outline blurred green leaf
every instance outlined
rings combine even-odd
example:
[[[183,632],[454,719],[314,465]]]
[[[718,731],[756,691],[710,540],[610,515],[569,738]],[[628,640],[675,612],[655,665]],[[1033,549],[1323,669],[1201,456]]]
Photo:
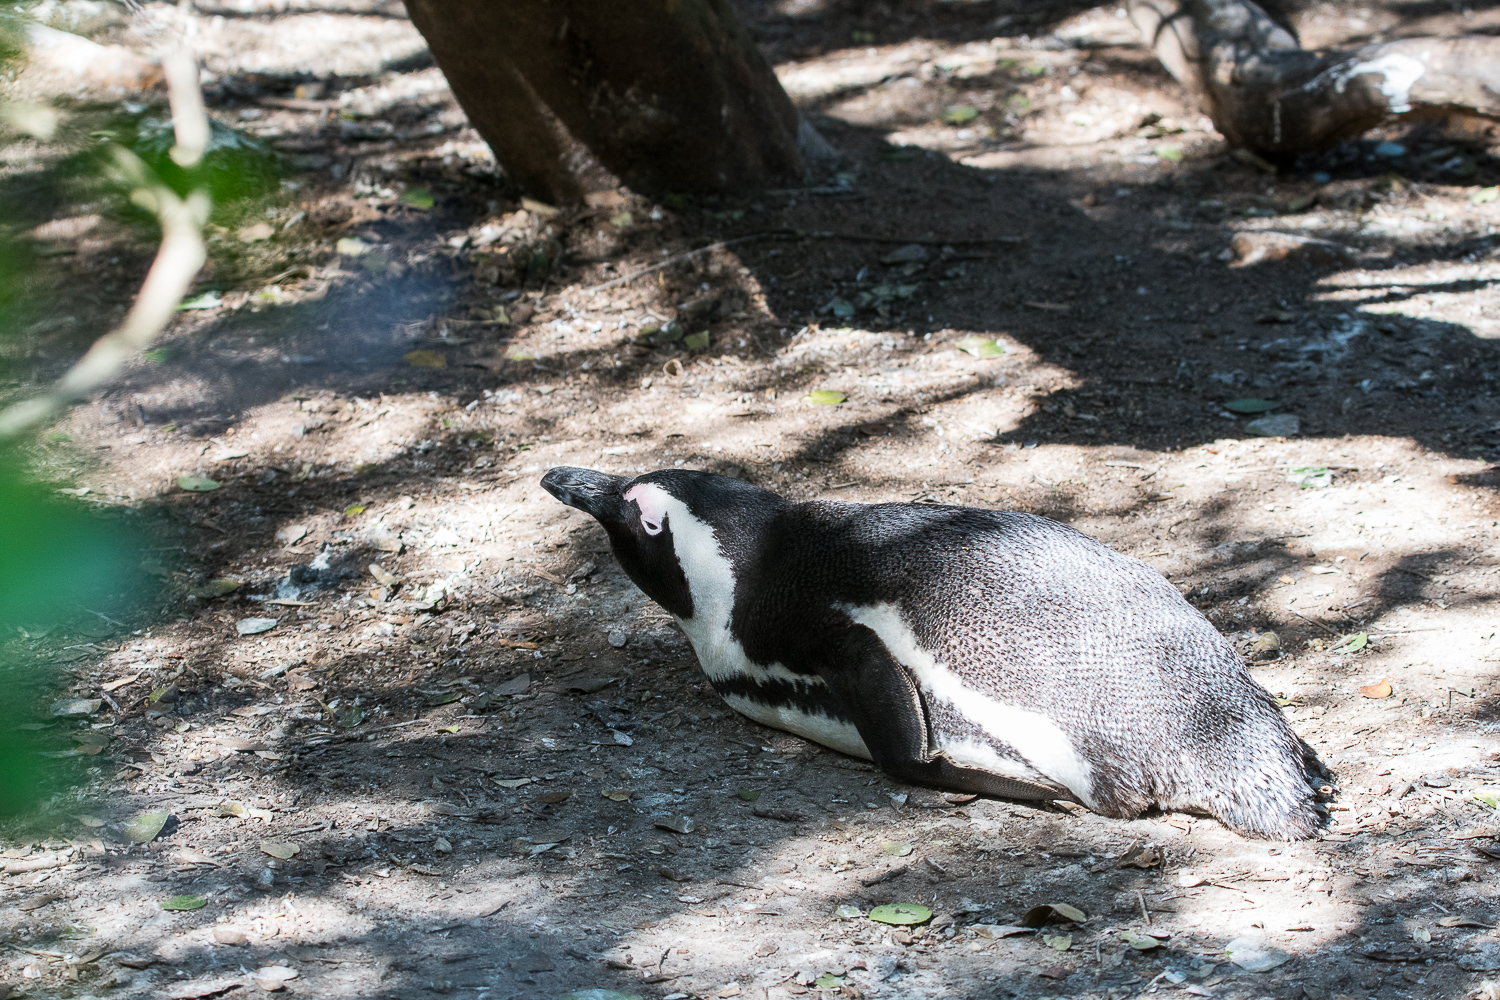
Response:
[[[223,304],[217,292],[210,290],[185,300],[177,306],[178,311],[206,310],[216,308]],[[146,356],[152,361],[166,361],[169,355],[158,358],[150,357],[158,351],[149,351]]]
[[[811,402],[818,405],[835,405],[843,403],[848,399],[845,393],[835,390],[816,390],[809,393],[806,398]]]
[[[436,203],[430,190],[424,187],[408,188],[400,194],[398,200],[402,205],[424,211],[432,209]]]
[[[129,581],[140,582],[134,568],[141,555],[139,542],[131,533],[101,517],[99,509],[79,504],[73,497],[57,498],[54,484],[28,483],[18,474],[23,461],[17,452],[0,449],[0,636],[14,636],[16,628],[24,628],[29,636],[59,642],[58,626],[68,622],[71,631],[97,635],[101,621],[81,609],[104,607]],[[38,707],[68,716],[85,716],[99,710],[94,700],[56,699],[63,692],[54,688],[42,661],[14,646],[0,645],[0,668],[7,668],[6,683],[0,687],[0,816],[20,813],[52,790],[60,774],[53,760],[39,755],[56,747],[38,743],[34,720]],[[75,624],[80,615],[87,616],[90,624]]]
[[[189,911],[199,909],[206,905],[207,899],[201,896],[184,895],[170,897],[162,902],[162,909],[172,911]]]

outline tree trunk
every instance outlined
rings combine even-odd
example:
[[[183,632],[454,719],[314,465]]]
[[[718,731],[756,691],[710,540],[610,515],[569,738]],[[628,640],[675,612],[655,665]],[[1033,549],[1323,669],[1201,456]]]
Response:
[[[611,182],[604,170],[642,194],[727,191],[802,178],[805,171],[797,110],[725,0],[634,0],[630,4],[571,0],[406,0],[406,7],[475,128],[488,143],[503,169],[533,196],[568,203]]]
[[[1500,37],[1414,38],[1371,44],[1352,51],[1318,52],[1303,50],[1295,34],[1251,0],[1130,0],[1131,17],[1169,73],[1201,96],[1215,125],[1231,143],[1273,160],[1324,149],[1356,136],[1396,115],[1435,115],[1455,112],[1500,119]]]

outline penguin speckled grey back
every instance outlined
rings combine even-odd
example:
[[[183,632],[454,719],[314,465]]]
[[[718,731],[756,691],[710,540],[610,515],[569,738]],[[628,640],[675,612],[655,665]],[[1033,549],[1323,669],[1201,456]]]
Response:
[[[1108,817],[1130,818],[1152,807],[1206,813],[1243,833],[1275,838],[1310,837],[1320,824],[1310,780],[1325,773],[1312,750],[1291,731],[1273,698],[1252,679],[1229,642],[1156,571],[1060,523],[1025,513],[904,503],[793,502],[742,481],[690,470],[660,470],[633,479],[585,469],[556,468],[541,483],[556,498],[597,518],[630,579],[678,620],[714,686],[728,704],[750,718],[875,762],[887,774],[910,782],[1023,799],[1073,799]]]

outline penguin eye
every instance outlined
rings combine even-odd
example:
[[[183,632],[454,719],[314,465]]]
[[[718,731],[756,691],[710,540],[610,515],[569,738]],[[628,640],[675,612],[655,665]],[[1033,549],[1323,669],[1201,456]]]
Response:
[[[660,534],[664,528],[662,522],[650,520],[643,516],[641,519],[641,525],[648,535],[655,536]]]

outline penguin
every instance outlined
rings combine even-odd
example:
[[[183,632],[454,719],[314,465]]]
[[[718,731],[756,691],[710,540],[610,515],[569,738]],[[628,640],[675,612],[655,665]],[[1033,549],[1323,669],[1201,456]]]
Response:
[[[714,688],[729,706],[751,719],[872,763],[902,782],[1021,800],[1071,800],[1107,817],[1130,819],[1152,808],[1210,815],[1243,835],[1284,840],[1312,837],[1321,824],[1313,783],[1327,774],[1314,751],[1291,730],[1274,698],[1253,680],[1231,644],[1157,571],[1058,521],[1022,512],[909,503],[795,502],[743,481],[698,471],[668,468],[633,478],[561,466],[546,472],[541,485],[559,501],[593,516],[605,529],[618,562],[635,584],[676,619]]]

